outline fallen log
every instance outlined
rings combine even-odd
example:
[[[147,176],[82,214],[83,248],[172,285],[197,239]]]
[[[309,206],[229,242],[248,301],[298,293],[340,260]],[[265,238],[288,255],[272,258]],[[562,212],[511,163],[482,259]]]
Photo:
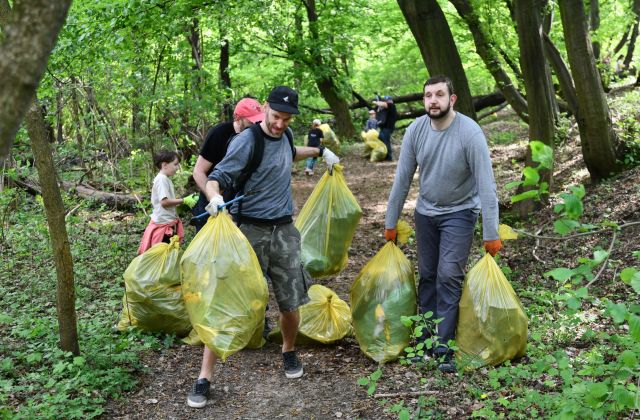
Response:
[[[494,92],[490,94],[474,96],[473,101],[475,111],[478,112],[489,107],[498,106],[507,102],[504,96],[501,92]],[[395,104],[415,102],[422,101],[423,97],[423,93],[414,93],[410,94],[392,97]],[[411,109],[398,112],[398,120],[407,119],[414,119],[426,114],[426,112],[422,106],[418,109]],[[355,92],[352,94],[359,100],[349,105],[349,109],[372,108],[372,103],[367,101],[360,95]],[[317,113],[328,114],[332,114],[331,109],[320,109],[302,105],[300,106],[304,108]]]
[[[104,204],[111,208],[119,210],[136,210],[139,199],[133,194],[128,194],[98,190],[87,184],[77,184],[69,182],[62,182],[61,188],[67,191],[73,191],[79,197],[85,199],[91,199]],[[40,185],[36,182],[27,178],[15,179],[16,184],[28,192],[33,195],[41,195],[41,190]]]

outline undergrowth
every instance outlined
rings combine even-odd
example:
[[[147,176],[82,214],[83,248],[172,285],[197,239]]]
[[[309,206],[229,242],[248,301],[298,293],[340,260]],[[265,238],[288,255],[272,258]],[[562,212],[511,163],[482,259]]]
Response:
[[[141,352],[160,347],[163,342],[157,337],[130,332],[118,333],[112,329],[120,314],[122,294],[122,273],[132,258],[144,226],[118,219],[109,211],[83,204],[66,219],[74,263],[80,356],[60,351],[56,309],[56,277],[44,211],[40,201],[14,189],[6,189],[0,193],[0,213],[2,217],[0,277],[0,326],[3,338],[0,342],[0,418],[87,418],[101,415],[106,400],[116,398],[136,385],[135,372],[142,368],[138,359]]]

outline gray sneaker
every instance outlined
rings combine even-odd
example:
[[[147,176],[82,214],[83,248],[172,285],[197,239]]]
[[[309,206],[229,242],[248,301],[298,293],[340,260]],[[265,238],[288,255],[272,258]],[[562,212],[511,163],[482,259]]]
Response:
[[[210,393],[210,382],[206,378],[198,379],[194,385],[193,391],[188,394],[187,403],[189,407],[197,408],[201,408],[205,406],[209,397]]]
[[[286,377],[290,379],[297,378],[303,376],[303,365],[298,358],[295,351],[291,351],[282,353],[284,362],[284,368]]]

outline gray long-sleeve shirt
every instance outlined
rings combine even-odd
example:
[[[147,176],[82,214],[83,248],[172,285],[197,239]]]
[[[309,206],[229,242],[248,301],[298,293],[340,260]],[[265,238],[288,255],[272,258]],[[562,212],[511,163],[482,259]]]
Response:
[[[292,150],[284,133],[279,139],[264,135],[264,151],[261,163],[245,184],[244,192],[257,191],[256,193],[245,197],[242,201],[242,216],[265,221],[280,220],[293,215],[293,202],[291,184]],[[217,165],[209,176],[209,179],[217,181],[222,189],[229,188],[239,176],[248,163],[251,156],[254,143],[252,129],[245,129],[233,139],[223,160]],[[236,203],[229,212],[234,213],[238,212]]]
[[[395,177],[388,204],[385,223],[386,228],[395,228],[405,202],[416,167],[419,167],[419,195],[417,200],[416,211],[422,215],[433,216],[451,213],[467,209],[471,209],[477,212],[482,211],[483,237],[485,241],[498,239],[498,203],[495,182],[487,143],[483,132],[476,122],[463,114],[457,113],[448,129],[440,131],[432,128],[430,118],[426,115],[417,119],[408,128],[403,139]]]

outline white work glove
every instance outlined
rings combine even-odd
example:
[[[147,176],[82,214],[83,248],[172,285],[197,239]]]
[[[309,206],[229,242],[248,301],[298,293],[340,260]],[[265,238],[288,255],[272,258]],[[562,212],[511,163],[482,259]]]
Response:
[[[326,149],[325,147],[323,152],[322,157],[329,168],[332,169],[334,164],[338,164],[340,161],[339,157],[327,148]]]
[[[212,198],[209,203],[205,208],[206,211],[212,216],[216,216],[218,212],[218,207],[225,204],[223,197],[219,194],[215,194]]]

